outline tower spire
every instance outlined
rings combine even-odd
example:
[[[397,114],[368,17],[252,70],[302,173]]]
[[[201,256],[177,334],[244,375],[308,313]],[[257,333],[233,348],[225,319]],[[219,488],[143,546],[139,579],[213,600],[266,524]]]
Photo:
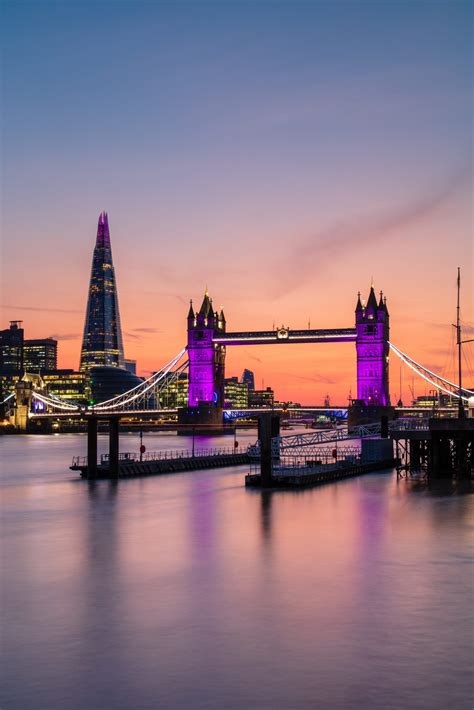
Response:
[[[97,233],[96,246],[103,247],[110,247],[110,237],[108,221],[108,214],[104,211],[99,214]]]
[[[372,284],[370,291],[366,307],[366,312],[371,312],[375,313],[377,309],[377,301],[374,288]]]
[[[96,243],[94,250],[81,354],[80,370],[86,370],[95,366],[113,366],[122,367],[124,363],[124,354],[115,273],[112,258],[107,212],[103,211],[99,216]]]

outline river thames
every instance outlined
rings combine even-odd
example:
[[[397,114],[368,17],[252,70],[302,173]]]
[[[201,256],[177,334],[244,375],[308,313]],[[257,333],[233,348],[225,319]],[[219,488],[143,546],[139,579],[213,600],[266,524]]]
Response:
[[[78,710],[180,708],[241,708],[262,709],[333,708],[419,709],[472,708],[474,499],[471,495],[437,494],[398,478],[394,472],[372,474],[301,492],[263,493],[244,489],[244,467],[108,482],[86,483],[68,469],[73,455],[86,453],[86,437],[80,434],[42,436],[5,436],[0,439],[2,478],[2,602],[3,612],[2,709]],[[143,437],[149,451],[191,446],[186,437],[154,433]],[[137,434],[122,434],[121,451],[138,451]],[[233,444],[231,436],[201,441],[202,447]],[[255,431],[238,434],[241,447],[255,440]],[[99,435],[99,451],[106,451],[107,436]]]

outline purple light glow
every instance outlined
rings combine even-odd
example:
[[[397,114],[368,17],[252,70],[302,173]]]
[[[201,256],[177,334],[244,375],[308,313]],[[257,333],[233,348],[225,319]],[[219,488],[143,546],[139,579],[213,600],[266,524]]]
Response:
[[[223,385],[225,374],[225,346],[222,337],[225,332],[226,324],[223,312],[219,314],[213,310],[211,301],[206,291],[199,313],[195,313],[191,302],[188,317],[189,391],[188,396],[188,406],[195,407],[200,403],[212,404],[218,407],[223,407]],[[385,300],[381,294],[378,304],[373,287],[371,287],[367,304],[363,307],[359,296],[356,308],[357,397],[361,401],[368,406],[390,406],[389,381],[389,315]],[[258,337],[266,334],[254,332],[255,342],[275,342],[273,335],[262,340]],[[231,344],[240,344],[240,341],[229,340]],[[246,337],[242,340],[248,345],[250,338]],[[242,336],[251,334],[236,334]]]
[[[195,314],[191,303],[188,315],[188,340],[189,374],[188,406],[194,407],[201,403],[212,404],[218,407],[223,407],[223,391],[225,356],[225,346],[214,343],[214,334],[225,332],[225,319],[223,313],[213,312],[212,303],[206,291],[199,313]]]
[[[357,362],[357,398],[367,405],[380,406],[390,406],[389,383],[389,315],[385,301],[381,293],[378,305],[373,287],[371,288],[366,307],[363,307],[359,297],[356,308],[356,326],[357,336],[356,340]]]

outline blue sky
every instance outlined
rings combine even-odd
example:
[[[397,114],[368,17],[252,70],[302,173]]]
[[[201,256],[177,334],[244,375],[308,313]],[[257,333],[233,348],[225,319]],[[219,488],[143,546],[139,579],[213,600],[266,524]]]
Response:
[[[421,295],[436,305],[436,320],[449,318],[451,287],[441,294],[438,283],[460,263],[469,273],[472,254],[472,2],[57,2],[3,2],[3,169],[2,173],[4,286],[7,295],[17,288],[16,303],[2,295],[3,319],[22,316],[15,306],[52,308],[58,299],[72,311],[83,311],[96,221],[100,210],[108,210],[124,321],[143,326],[154,318],[174,346],[183,336],[180,320],[183,301],[200,295],[205,284],[232,310],[234,325],[267,325],[273,320],[326,320],[329,301],[342,326],[350,319],[354,293],[375,277],[377,285],[398,294],[394,306],[402,314],[410,304],[417,329],[430,315],[421,304]],[[156,336],[137,354],[149,365],[167,355],[167,343]],[[29,327],[74,335],[83,324],[52,323],[46,312]],[[63,351],[71,358],[78,345],[72,337]],[[336,281],[342,288],[330,298],[328,290]],[[420,267],[433,278],[420,280]],[[43,289],[43,278],[55,288]],[[75,268],[64,270],[64,259]]]

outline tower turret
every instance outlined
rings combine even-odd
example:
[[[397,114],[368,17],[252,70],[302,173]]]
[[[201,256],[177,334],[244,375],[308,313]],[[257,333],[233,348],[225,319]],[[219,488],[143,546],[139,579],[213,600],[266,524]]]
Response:
[[[209,302],[209,307],[206,318],[207,318],[207,323],[208,327],[214,326],[215,318],[215,316],[212,304],[212,299],[210,299]]]
[[[357,375],[358,391],[357,398],[370,406],[390,406],[389,383],[389,319],[387,306],[382,293],[378,304],[373,286],[371,287],[365,309],[359,299],[356,308],[356,323]]]
[[[218,326],[221,330],[225,331],[226,327],[226,321],[222,305],[218,317]]]
[[[188,340],[189,374],[188,407],[197,407],[202,403],[218,407],[223,407],[225,352],[225,345],[214,343],[214,336],[225,330],[225,324],[214,310],[211,299],[206,288],[201,307],[196,315],[191,305],[188,314]]]
[[[377,312],[378,306],[374,288],[372,285],[370,289],[369,295],[365,309],[365,316],[370,319],[370,317],[375,318]]]
[[[360,296],[360,290],[358,293],[358,297],[355,310],[356,318],[356,322],[358,322],[362,317],[363,319],[363,307]]]
[[[193,302],[191,298],[190,303],[190,307],[188,313],[187,319],[188,323],[188,330],[190,327],[194,327],[195,319],[195,315],[193,307]]]

